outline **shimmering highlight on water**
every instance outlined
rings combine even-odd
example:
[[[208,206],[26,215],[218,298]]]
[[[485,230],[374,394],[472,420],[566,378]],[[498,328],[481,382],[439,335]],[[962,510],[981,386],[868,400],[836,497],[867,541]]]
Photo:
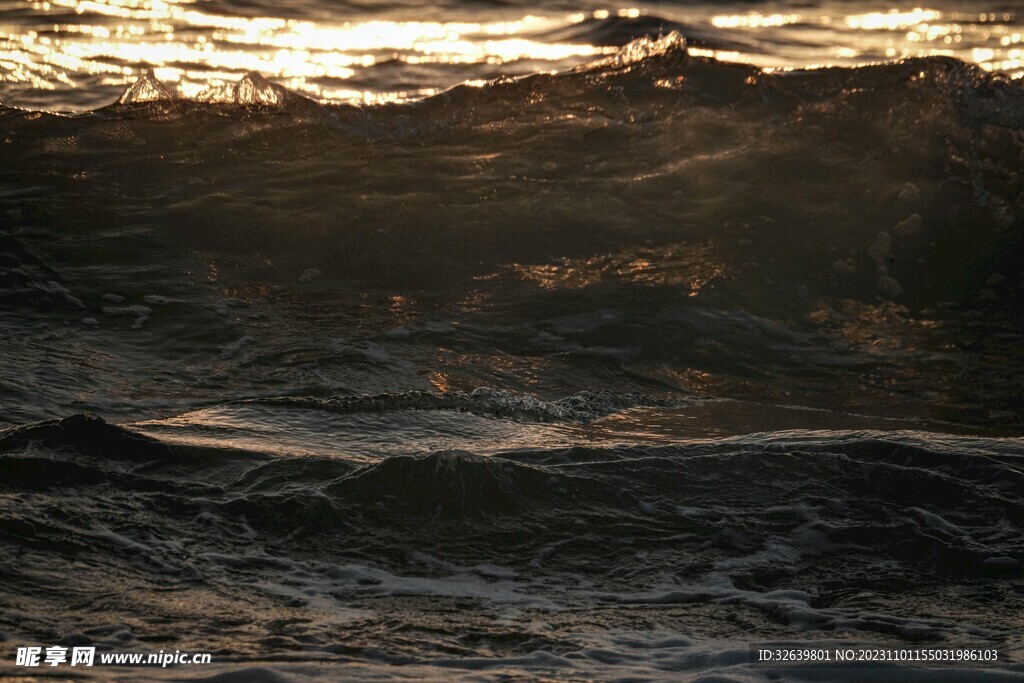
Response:
[[[777,11],[728,12],[729,7],[711,2],[693,5],[597,7],[583,1],[577,11],[552,11],[515,3],[500,7],[394,8],[384,11],[358,6],[308,5],[278,9],[269,4],[239,9],[222,2],[197,3],[186,0],[1,0],[0,13],[0,101],[11,105],[55,110],[92,108],[110,101],[111,92],[134,81],[147,68],[191,98],[253,70],[294,90],[324,101],[362,104],[416,100],[462,82],[480,83],[499,76],[568,68],[584,59],[610,53],[633,36],[641,23],[648,32],[677,29],[697,40],[693,53],[770,68],[797,68],[828,65],[853,65],[917,56],[953,56],[1014,77],[1024,75],[1024,22],[1021,11],[993,1],[948,7],[908,7],[896,2],[890,8],[867,11],[845,3],[802,4],[793,2],[773,5]]]

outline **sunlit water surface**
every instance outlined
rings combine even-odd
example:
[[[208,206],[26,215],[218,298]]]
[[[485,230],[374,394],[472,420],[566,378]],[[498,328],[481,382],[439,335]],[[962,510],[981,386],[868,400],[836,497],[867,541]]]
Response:
[[[850,680],[850,669],[749,665],[751,644],[829,641],[994,646],[1014,661],[984,680],[1024,679],[1024,552],[1024,92],[1020,2],[595,4],[351,2],[35,2],[0,0],[0,384],[0,678],[15,673],[14,647],[94,644],[101,651],[212,651],[212,667],[74,669],[91,680],[310,681]],[[977,668],[858,668],[858,680],[982,681]],[[72,116],[20,109],[86,111]]]
[[[0,101],[8,105],[55,110],[83,110],[107,104],[146,67],[191,98],[253,70],[285,86],[327,102],[370,103],[419,99],[463,82],[477,83],[503,76],[569,68],[589,58],[609,53],[636,36],[678,30],[692,42],[691,53],[773,68],[797,68],[830,65],[850,66],[915,56],[949,55],[1016,78],[1024,73],[1024,15],[1019,4],[1002,0],[935,2],[918,6],[911,2],[822,2],[609,4],[584,0],[556,3],[531,3],[527,0],[497,4],[409,2],[377,7],[370,3],[239,3],[222,0],[191,2],[187,0],[0,0]]]

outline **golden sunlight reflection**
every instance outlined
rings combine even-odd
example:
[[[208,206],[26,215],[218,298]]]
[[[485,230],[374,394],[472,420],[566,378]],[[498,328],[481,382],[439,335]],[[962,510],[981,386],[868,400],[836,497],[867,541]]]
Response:
[[[427,85],[388,92],[344,86],[358,71],[382,63],[416,66],[429,65],[500,65],[521,60],[537,61],[582,60],[615,50],[593,45],[542,41],[527,36],[583,20],[564,16],[549,18],[527,16],[512,20],[464,22],[374,20],[333,24],[283,18],[226,16],[208,12],[186,0],[49,0],[30,3],[36,11],[53,14],[61,21],[40,29],[14,32],[0,22],[0,64],[6,71],[0,81],[26,83],[41,89],[79,85],[75,81],[87,75],[99,76],[102,85],[128,85],[147,67],[190,97],[253,70],[292,88],[321,99],[367,103],[419,98],[437,92],[439,88]],[[67,9],[72,9],[82,23],[68,23]]]
[[[718,260],[715,244],[677,243],[620,253],[601,254],[583,258],[564,258],[555,263],[535,264],[511,264],[508,268],[516,277],[544,289],[582,289],[614,280],[647,286],[659,286],[686,287],[690,290],[688,296],[696,296],[712,281],[729,277],[726,267]]]
[[[501,75],[564,69],[618,50],[590,31],[590,22],[627,21],[652,14],[653,10],[622,7],[541,15],[480,8],[450,21],[435,8],[418,16],[395,16],[349,8],[343,13],[309,4],[318,14],[302,14],[289,5],[288,16],[245,16],[213,0],[0,0],[0,101],[19,106],[21,99],[75,106],[110,102],[110,92],[89,96],[96,86],[125,86],[147,68],[189,97],[236,80],[251,70],[295,90],[323,100],[359,103],[393,102],[422,98],[462,82],[480,84]],[[915,56],[950,55],[1014,77],[1024,76],[1024,13],[954,10],[920,7],[865,11],[852,4],[801,4],[797,11],[723,12],[720,3],[700,3],[676,8],[658,7],[656,17],[700,28],[705,42],[690,48],[692,54],[775,69],[861,64]]]
[[[891,31],[907,29],[942,18],[942,14],[938,11],[917,8],[908,12],[893,11],[848,15],[845,20],[847,25],[854,29],[879,30],[887,30]]]
[[[755,28],[777,26],[798,23],[801,15],[793,14],[785,15],[781,14],[767,15],[762,15],[757,12],[745,15],[722,15],[713,17],[710,23],[719,28]]]
[[[1019,13],[944,11],[922,7],[864,12],[837,12],[830,6],[815,8],[807,6],[798,14],[762,14],[758,12],[716,15],[710,20],[713,26],[743,34],[764,34],[774,29],[773,38],[782,38],[787,30],[801,30],[793,37],[798,39],[782,54],[757,50],[744,52],[703,49],[699,53],[726,61],[742,61],[769,68],[800,68],[839,65],[852,65],[913,57],[948,56],[974,63],[986,70],[1004,72],[1015,79],[1024,76],[1024,55],[1016,45],[1020,43],[1024,17]]]

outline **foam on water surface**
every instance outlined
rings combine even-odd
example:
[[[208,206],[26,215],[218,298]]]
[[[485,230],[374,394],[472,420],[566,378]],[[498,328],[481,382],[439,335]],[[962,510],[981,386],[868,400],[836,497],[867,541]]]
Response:
[[[234,61],[213,74],[165,38],[134,53],[119,49],[127,63],[158,45],[177,66],[144,73],[129,65],[104,81],[81,45],[120,37],[52,28],[53,55],[76,49],[84,66],[76,90],[26,91],[52,79],[46,50],[1,77],[0,116],[0,357],[0,497],[8,513],[0,523],[0,628],[8,642],[86,642],[120,650],[165,647],[217,652],[218,663],[202,670],[113,672],[113,677],[260,680],[359,679],[837,680],[848,670],[750,666],[749,644],[806,640],[980,644],[1020,654],[1022,320],[1024,92],[1012,76],[1016,10],[955,7],[887,12],[805,4],[777,15],[695,3],[651,13],[588,8],[570,18],[503,8],[424,9],[415,23],[387,17],[336,27],[337,11],[253,6],[250,18],[208,3],[168,19],[172,39],[187,25],[213,67],[230,42]],[[867,680],[1018,680],[1024,673],[1018,663],[995,671],[900,666],[857,671]],[[811,29],[862,43],[863,52],[830,55],[831,70],[810,64],[822,54]],[[122,8],[126,27],[170,7]],[[962,37],[951,58],[928,23]],[[285,78],[283,65],[319,65],[303,78]],[[805,53],[773,39],[802,31]],[[364,94],[331,92],[350,78]]]

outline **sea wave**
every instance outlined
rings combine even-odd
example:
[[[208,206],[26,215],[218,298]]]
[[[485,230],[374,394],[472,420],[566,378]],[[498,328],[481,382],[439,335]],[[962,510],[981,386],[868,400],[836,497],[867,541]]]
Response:
[[[28,164],[43,170],[50,155],[65,149],[90,165],[89,178],[125,194],[121,202],[142,208],[159,199],[170,226],[194,248],[262,250],[284,243],[322,273],[473,272],[496,262],[536,263],[556,254],[571,260],[585,231],[590,249],[629,245],[634,254],[648,247],[657,263],[672,246],[712,251],[687,271],[661,276],[698,285],[709,276],[744,284],[748,298],[768,279],[813,294],[905,300],[921,306],[988,296],[988,276],[998,272],[1013,285],[1005,290],[1014,302],[1019,294],[1021,177],[1016,170],[1024,124],[1023,86],[953,60],[932,57],[864,68],[775,73],[688,56],[683,37],[673,34],[658,39],[640,38],[609,58],[567,72],[457,88],[414,105],[356,108],[317,103],[253,74],[200,100],[186,100],[148,74],[126,90],[118,104],[83,116],[65,117],[3,109],[0,125],[12,149],[11,172]],[[124,184],[123,151],[146,173]],[[387,155],[372,165],[364,160],[370,150]],[[478,210],[480,196],[493,210]]]
[[[910,432],[798,432],[651,445],[524,449],[489,457],[454,451],[390,457],[362,465],[337,457],[279,457],[267,453],[164,443],[92,417],[79,416],[6,430],[0,436],[0,490],[23,501],[2,522],[5,554],[28,552],[76,558],[90,566],[112,565],[128,577],[153,572],[193,585],[217,585],[226,570],[237,581],[266,586],[265,568],[274,567],[282,588],[294,579],[326,581],[334,595],[421,594],[429,582],[395,579],[402,572],[438,578],[456,573],[479,577],[481,593],[489,581],[497,600],[543,605],[712,603],[752,605],[784,623],[810,629],[843,627],[911,637],[928,619],[870,615],[847,587],[879,587],[878,608],[886,610],[883,586],[900,587],[899,604],[918,591],[938,590],[950,580],[985,581],[989,591],[1008,591],[1021,570],[1020,528],[1024,527],[1024,456],[1019,439],[936,437]],[[963,633],[963,624],[933,619],[926,625],[937,639]],[[7,579],[24,578],[25,565],[4,562]],[[955,604],[977,611],[970,598],[948,597]],[[58,514],[73,503],[75,515]]]
[[[281,379],[277,395],[471,391],[489,385],[553,399],[601,385],[618,394],[673,391],[836,407],[1012,429],[1019,404],[1024,202],[1024,92],[1022,84],[949,58],[914,59],[865,67],[776,72],[694,56],[678,34],[633,41],[614,54],[568,71],[461,86],[414,104],[357,107],[315,102],[253,74],[203,99],[186,99],[147,75],[110,106],[74,117],[6,108],[0,111],[5,213],[3,296],[19,320],[76,320],[88,331],[56,344],[70,376],[97,362],[107,368],[111,383],[91,371],[87,385],[99,384],[92,410],[129,409],[123,392],[139,375],[90,353],[95,340],[127,350],[141,339],[167,373],[196,368],[182,390],[219,398],[267,394],[258,374],[272,367]],[[65,413],[52,406],[19,417],[28,420]],[[13,325],[11,354],[29,353]],[[836,400],[836,383],[857,395]],[[146,397],[168,396],[153,385]]]
[[[280,408],[295,408],[319,410],[342,414],[369,412],[373,413],[410,410],[447,410],[528,421],[587,421],[629,408],[657,406],[661,407],[685,405],[691,400],[679,397],[668,398],[638,394],[618,395],[611,392],[584,392],[549,402],[540,400],[532,396],[485,388],[479,388],[471,392],[433,392],[419,391],[369,396],[345,396],[328,398],[304,397],[250,398],[243,403],[274,406]]]
[[[75,115],[0,107],[0,352],[11,370],[0,377],[0,638],[126,650],[167,643],[266,665],[202,675],[271,680],[317,676],[342,661],[353,676],[677,679],[689,675],[753,676],[745,643],[796,637],[979,643],[1017,650],[1024,519],[1024,353],[1024,83],[948,58],[932,57],[858,67],[773,71],[703,56],[731,45],[691,24],[626,13],[544,28],[546,42],[583,40],[609,48],[573,68],[466,84],[405,104],[357,106],[310,98],[252,72],[225,87],[189,96],[147,73],[109,105]]]

